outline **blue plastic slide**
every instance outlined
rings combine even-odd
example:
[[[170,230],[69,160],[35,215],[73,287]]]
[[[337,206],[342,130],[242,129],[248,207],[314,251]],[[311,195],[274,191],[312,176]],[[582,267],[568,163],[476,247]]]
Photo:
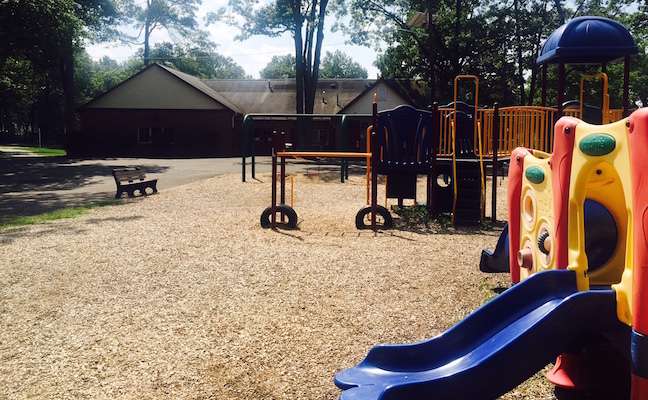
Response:
[[[462,321],[441,335],[419,343],[400,345],[379,345],[372,348],[366,358],[355,367],[341,371],[335,376],[335,384],[342,389],[341,400],[392,400],[493,399],[509,391],[554,360],[556,356],[577,346],[589,336],[623,328],[616,316],[615,292],[611,290],[577,292],[575,272],[566,270],[555,270],[539,273],[512,287],[478,309]]]

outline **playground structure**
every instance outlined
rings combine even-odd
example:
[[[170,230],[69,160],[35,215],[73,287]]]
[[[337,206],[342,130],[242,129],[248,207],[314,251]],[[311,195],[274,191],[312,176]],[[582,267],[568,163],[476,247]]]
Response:
[[[514,281],[519,283],[476,311],[449,331],[433,339],[410,345],[376,346],[359,365],[336,375],[336,384],[343,389],[342,399],[494,398],[506,392],[562,354],[548,378],[561,387],[595,392],[606,389],[598,398],[627,398],[631,386],[633,399],[648,399],[648,221],[648,161],[644,155],[648,148],[648,107],[634,112],[629,118],[607,125],[591,125],[571,117],[562,117],[555,126],[555,146],[553,154],[518,148],[512,153],[509,174],[509,228],[511,273]],[[589,212],[598,224],[586,230],[585,214]],[[586,241],[593,234],[600,245],[587,248]],[[611,371],[609,365],[621,366]]]
[[[292,202],[289,206],[285,204],[285,167],[287,158],[311,158],[340,160],[341,183],[348,177],[348,159],[361,159],[365,161],[367,177],[367,207],[361,208],[356,217],[357,229],[392,227],[392,218],[387,207],[387,199],[396,199],[400,207],[405,199],[416,201],[416,175],[427,175],[427,204],[431,216],[440,212],[451,213],[454,224],[467,225],[477,224],[485,217],[486,167],[490,163],[493,188],[491,216],[496,214],[496,189],[499,165],[515,146],[520,145],[545,149],[554,144],[549,125],[557,116],[557,108],[529,106],[482,108],[478,107],[479,79],[471,75],[462,75],[455,78],[454,101],[443,107],[433,106],[432,111],[417,110],[412,114],[413,107],[406,106],[380,112],[375,109],[371,115],[372,124],[366,130],[366,151],[292,151],[286,148],[286,135],[275,131],[272,145],[273,187],[280,185],[280,199],[278,204],[274,188],[271,206],[264,210],[261,220],[263,227],[275,227],[277,222],[271,221],[271,208],[280,213],[284,228],[296,227],[296,214]],[[348,132],[348,120],[366,118],[370,115],[322,115],[264,114],[246,116],[248,124],[254,118],[340,118],[342,128],[336,138],[336,143],[343,143]],[[584,105],[583,98],[584,81],[600,78],[604,84],[604,107],[588,114],[605,122],[615,120],[623,110],[609,110],[609,96],[607,92],[607,74],[585,75],[581,80],[580,104]],[[384,174],[387,178],[385,206],[378,205],[372,191],[377,184],[372,178]],[[469,105],[458,100],[458,88],[463,80],[473,84],[474,105]],[[566,115],[581,115],[585,112],[582,106],[565,110]],[[373,208],[383,222],[377,223],[371,212]],[[375,160],[378,164],[372,167],[372,152],[381,156]],[[387,147],[398,150],[402,147],[407,151],[385,151]],[[412,118],[420,123],[412,125],[407,123]],[[388,142],[400,139],[400,145]],[[275,176],[280,164],[280,178]],[[438,127],[431,121],[439,121]],[[375,150],[372,143],[378,146]]]
[[[367,206],[358,213],[355,224],[359,228],[388,228],[390,218],[387,205],[379,207],[372,193],[373,174],[387,175],[387,199],[395,198],[401,206],[404,199],[416,199],[416,174],[428,175],[428,209],[432,216],[440,212],[451,212],[453,223],[459,225],[478,225],[486,216],[485,203],[487,166],[492,179],[491,219],[496,220],[497,194],[497,182],[502,158],[508,158],[516,147],[525,147],[548,153],[554,145],[552,128],[556,120],[563,115],[577,117],[592,123],[610,123],[629,114],[629,81],[630,55],[638,52],[633,39],[626,29],[615,21],[599,17],[580,17],[572,20],[554,32],[547,40],[537,61],[541,68],[541,106],[479,107],[479,79],[473,75],[460,75],[455,79],[453,103],[434,109],[433,122],[425,132],[435,131],[434,146],[436,150],[432,152],[422,151],[429,157],[422,160],[417,152],[416,163],[429,166],[399,173],[388,165],[403,164],[415,153],[401,154],[402,159],[385,159],[384,146],[390,140],[388,131],[383,128],[368,130],[366,150],[350,148],[348,120],[352,117],[369,117],[365,115],[282,115],[294,119],[338,118],[340,126],[336,140],[338,148],[332,151],[320,152],[301,152],[311,157],[340,159],[341,182],[348,176],[348,158],[362,158],[361,153],[381,154],[378,158],[367,156]],[[602,72],[581,76],[579,101],[564,102],[567,64],[599,64]],[[611,110],[608,89],[607,64],[621,58],[624,63],[624,74],[622,108]],[[255,176],[254,140],[251,127],[255,118],[280,116],[281,115],[246,115],[246,128],[243,137],[242,177],[245,182],[247,153],[252,155],[252,176]],[[547,72],[549,64],[557,64],[557,103],[555,107],[547,107]],[[601,81],[602,96],[600,107],[587,105],[584,96],[586,83]],[[457,95],[460,81],[474,81],[474,105],[469,105],[458,100]],[[270,206],[284,218],[287,205]],[[376,127],[385,117],[378,118],[374,110],[371,127]],[[451,185],[451,191],[439,189],[438,181]],[[283,152],[282,165],[287,157],[296,157],[296,152]],[[380,215],[387,224],[376,225],[376,214]],[[398,137],[416,135],[416,131],[406,134],[399,132]],[[383,115],[394,115],[393,110],[385,110]],[[369,136],[378,147],[372,150]],[[285,192],[283,175],[281,193]],[[370,223],[366,221],[365,216],[370,216]],[[376,161],[375,168],[370,167]]]
[[[335,383],[342,391],[342,400],[460,399],[495,398],[512,389],[558,357],[548,379],[559,388],[589,399],[648,399],[648,216],[648,158],[648,108],[637,110],[627,118],[611,123],[620,113],[609,111],[609,100],[604,95],[600,126],[567,115],[559,119],[550,135],[543,136],[543,125],[536,126],[537,149],[521,147],[511,150],[508,187],[509,223],[493,255],[508,252],[507,262],[514,286],[484,305],[448,331],[432,339],[412,344],[375,346],[360,364],[336,374]],[[564,85],[564,62],[589,62],[624,58],[626,67],[623,114],[627,113],[627,76],[629,55],[637,50],[629,34],[619,39],[622,26],[609,20],[587,17],[572,20],[552,34],[543,47],[539,62],[550,60],[557,54],[563,54],[559,67]],[[589,37],[593,46],[583,49],[583,42],[567,36],[566,43],[579,47],[575,53],[566,45],[561,48],[561,36],[573,32]],[[597,75],[606,85],[606,75]]]
[[[356,217],[356,228],[361,229],[389,229],[392,225],[392,218],[388,208],[378,204],[377,193],[378,175],[385,175],[387,179],[385,201],[396,198],[400,207],[406,199],[417,201],[417,175],[426,175],[427,206],[431,215],[441,212],[450,212],[456,224],[478,224],[484,214],[485,192],[485,170],[482,157],[474,158],[474,154],[481,154],[481,134],[476,135],[480,150],[476,153],[472,150],[474,131],[480,129],[480,123],[477,119],[479,82],[477,77],[466,75],[455,78],[455,87],[461,79],[474,82],[474,95],[475,103],[472,107],[457,101],[457,89],[455,89],[455,100],[452,104],[453,112],[446,115],[455,143],[447,157],[437,158],[440,126],[435,124],[439,117],[438,107],[434,105],[432,111],[417,110],[410,106],[400,106],[394,109],[378,112],[375,96],[373,104],[372,123],[367,129],[365,152],[342,151],[295,151],[287,149],[291,144],[286,142],[286,135],[273,133],[272,158],[272,186],[271,205],[262,212],[261,219],[262,228],[277,227],[277,213],[279,213],[282,227],[295,228],[297,223],[297,214],[291,205],[285,204],[286,180],[286,158],[351,159],[362,159],[366,160],[367,200],[368,207],[361,208]],[[341,163],[341,182],[345,180],[345,163]],[[277,204],[277,182],[280,187],[280,200]],[[468,112],[459,107],[470,108]],[[342,116],[343,123],[348,116]],[[248,116],[249,120],[256,116]]]
[[[437,114],[436,106],[431,112],[415,109],[409,106],[400,106],[392,110],[378,112],[376,102],[374,97],[372,117],[372,125],[368,128],[367,149],[369,156],[367,167],[369,206],[361,209],[356,215],[356,228],[361,229],[368,228],[377,229],[377,215],[383,217],[381,227],[388,228],[392,226],[392,218],[388,208],[378,205],[377,197],[378,175],[386,175],[386,198],[397,198],[401,207],[405,198],[416,201],[417,179],[419,174],[427,176],[426,192],[428,209],[432,209],[433,189],[432,185],[437,185],[432,180],[436,170],[436,143],[437,133],[432,122]],[[365,220],[369,217],[369,223]]]
[[[272,150],[272,186],[271,205],[261,214],[261,226],[266,228],[278,226],[276,213],[280,214],[281,226],[294,229],[297,224],[297,214],[292,205],[286,205],[286,158],[305,158],[362,159],[366,161],[367,202],[368,206],[360,209],[356,216],[356,228],[361,229],[389,229],[394,222],[387,207],[378,204],[377,191],[379,174],[386,176],[386,204],[389,199],[396,199],[401,207],[406,199],[417,201],[417,179],[419,175],[427,176],[427,206],[431,215],[441,212],[451,213],[456,224],[475,224],[480,222],[484,210],[485,190],[483,159],[470,158],[473,154],[471,142],[474,128],[480,129],[476,116],[478,92],[478,78],[473,76],[458,76],[455,81],[455,86],[461,80],[473,80],[475,91],[475,104],[471,115],[457,108],[464,103],[456,102],[457,89],[455,91],[454,112],[448,115],[456,143],[449,157],[437,159],[438,137],[438,127],[433,122],[438,120],[438,109],[436,104],[431,111],[419,110],[405,105],[389,110],[378,112],[375,96],[373,104],[372,125],[367,129],[366,152],[293,151],[286,148],[292,145],[286,142],[286,134],[274,132]],[[280,200],[277,204],[276,183],[280,186]],[[444,178],[448,184],[442,186],[436,174]],[[479,149],[481,149],[481,135],[478,135]],[[340,179],[344,181],[344,169]]]

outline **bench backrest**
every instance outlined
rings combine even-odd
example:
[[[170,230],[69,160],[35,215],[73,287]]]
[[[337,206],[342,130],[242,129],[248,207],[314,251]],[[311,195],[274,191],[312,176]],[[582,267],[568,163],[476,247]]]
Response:
[[[122,169],[114,169],[113,174],[114,178],[117,183],[124,182],[133,182],[137,180],[141,181],[145,180],[146,176],[142,170],[138,168],[124,168]]]

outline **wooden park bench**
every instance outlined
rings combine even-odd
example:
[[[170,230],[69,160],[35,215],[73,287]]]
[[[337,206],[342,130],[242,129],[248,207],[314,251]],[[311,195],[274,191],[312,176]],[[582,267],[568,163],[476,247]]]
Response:
[[[128,193],[128,197],[134,197],[136,191],[139,191],[140,195],[147,195],[147,188],[151,189],[153,193],[157,193],[157,179],[146,180],[146,175],[140,168],[135,167],[131,168],[125,168],[113,169],[112,173],[116,183],[117,189],[115,198],[120,199],[124,193]]]

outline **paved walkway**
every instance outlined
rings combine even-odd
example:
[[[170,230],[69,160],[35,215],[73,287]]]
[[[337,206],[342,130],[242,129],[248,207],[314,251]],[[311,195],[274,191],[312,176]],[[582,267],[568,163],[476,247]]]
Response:
[[[142,158],[71,159],[64,157],[48,157],[32,154],[22,149],[9,146],[0,146],[0,220],[13,216],[33,215],[62,208],[83,205],[93,202],[112,199],[115,193],[115,184],[112,174],[112,169],[127,166],[136,166],[142,168],[148,176],[158,178],[158,189],[163,193],[165,189],[186,184],[224,174],[241,174],[241,158],[150,159]],[[339,167],[333,165],[325,166],[297,160],[291,160],[288,169],[288,173],[299,171],[316,174],[326,180],[339,180]],[[270,157],[257,157],[257,177],[269,173],[271,168]],[[247,176],[251,181],[251,171],[248,163]]]
[[[18,215],[31,215],[66,207],[82,205],[90,202],[111,199],[115,193],[115,185],[111,169],[126,166],[137,166],[142,168],[148,175],[159,179],[158,188],[162,193],[166,189],[227,173],[234,173],[240,171],[240,159],[236,158],[168,159],[116,158],[100,159],[70,159],[62,157],[41,157],[23,153],[2,151],[0,159],[0,218]]]

